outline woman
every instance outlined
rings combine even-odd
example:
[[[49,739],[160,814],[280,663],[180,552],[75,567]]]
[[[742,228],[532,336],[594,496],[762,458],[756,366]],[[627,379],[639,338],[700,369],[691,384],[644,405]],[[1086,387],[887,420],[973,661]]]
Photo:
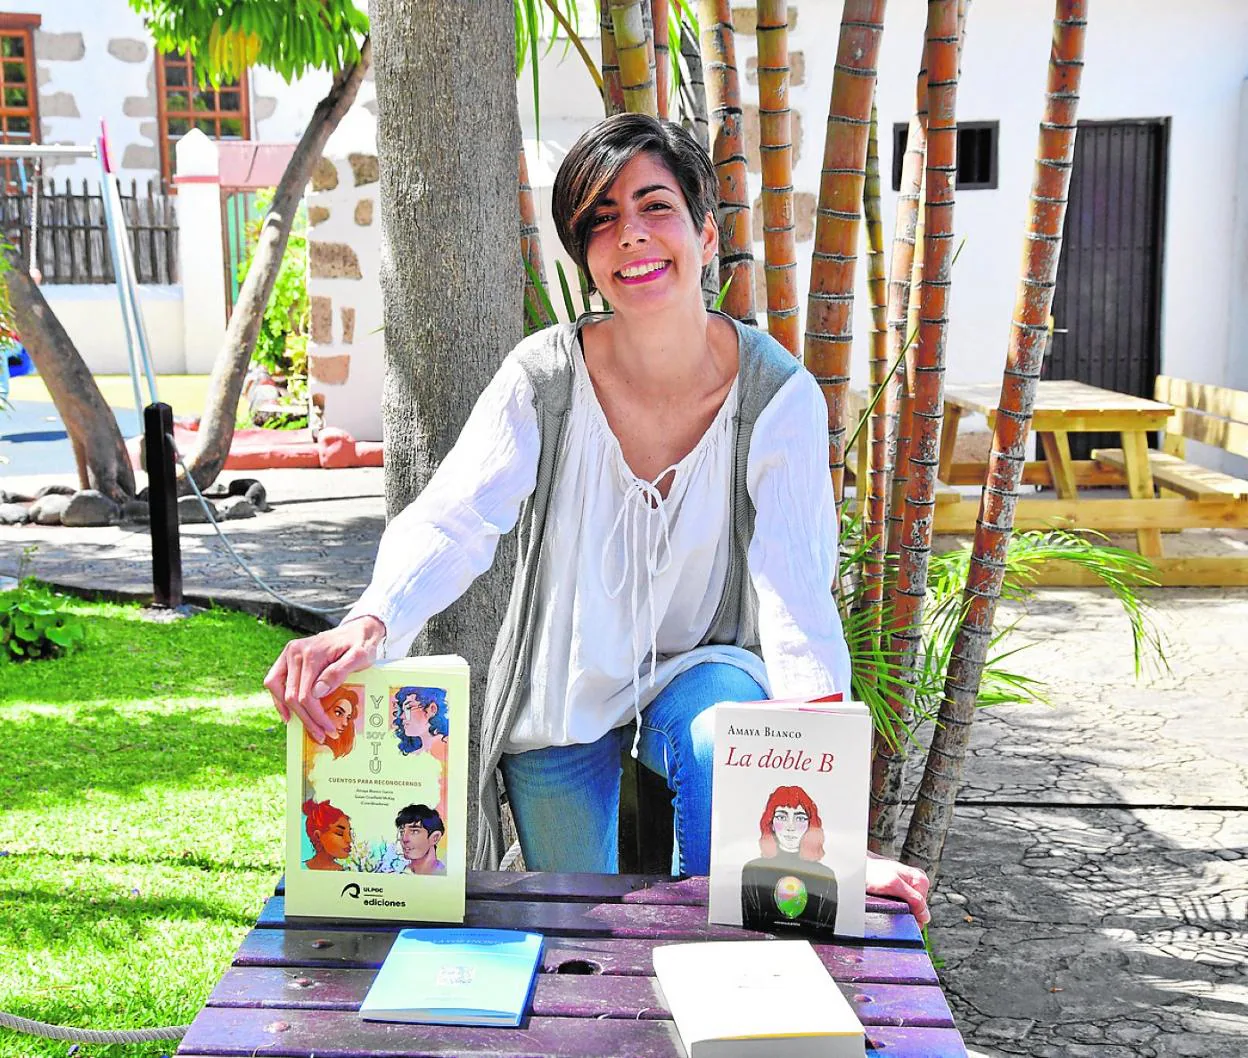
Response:
[[[493,558],[497,538],[517,524],[520,553],[508,611],[491,666],[482,729],[477,867],[496,867],[502,852],[496,768],[503,774],[526,863],[532,870],[616,870],[620,752],[626,747],[674,789],[677,869],[694,874],[709,869],[710,707],[716,702],[849,691],[849,656],[830,589],[835,573],[836,523],[827,465],[827,409],[815,380],[771,338],[704,307],[700,276],[717,251],[717,179],[704,150],[679,126],[638,115],[618,115],[589,130],[570,150],[556,177],[552,210],[562,243],[614,312],[550,328],[521,342],[482,394],[459,440],[423,493],[386,528],[370,587],[338,628],[288,645],[265,680],[283,719],[296,712],[314,736],[327,730],[318,699],[379,656],[402,656],[425,621],[457,598]]]
[[[360,700],[357,691],[346,687],[339,687],[326,696],[321,703],[328,722],[327,732],[323,740],[323,745],[329,748],[334,760],[345,756],[353,749],[355,734],[355,720],[360,711]],[[305,739],[305,760],[309,755],[312,746],[307,745]],[[320,743],[319,739],[314,741],[313,745]]]
[[[404,756],[426,750],[440,761],[447,760],[449,726],[447,714],[446,693],[444,689],[404,686],[395,694],[391,723],[397,737],[399,750]]]
[[[350,853],[352,842],[350,819],[343,811],[335,807],[327,800],[318,802],[310,798],[303,805],[305,820],[305,829],[315,854],[303,863],[306,869],[341,871],[345,869],[339,861],[347,859]]]
[[[760,819],[759,856],[742,867],[741,883],[742,923],[747,929],[772,930],[778,927],[797,926],[834,931],[838,906],[836,873],[821,862],[824,854],[822,822],[817,808],[807,792],[800,786],[780,786],[771,793]]]

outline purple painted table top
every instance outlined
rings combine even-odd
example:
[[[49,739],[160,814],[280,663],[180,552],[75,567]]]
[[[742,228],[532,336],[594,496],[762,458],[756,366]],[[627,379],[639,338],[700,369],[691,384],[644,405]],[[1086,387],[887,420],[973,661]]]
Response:
[[[182,1058],[214,1058],[257,1054],[333,1058],[490,1055],[495,1058],[612,1056],[682,1058],[684,1051],[652,974],[651,953],[655,945],[682,940],[759,938],[766,935],[706,923],[706,878],[672,879],[650,876],[479,872],[469,874],[467,925],[536,929],[546,936],[542,967],[526,1023],[519,1029],[456,1028],[362,1022],[355,1013],[400,925],[285,918],[281,883],[177,1051]],[[869,1055],[879,1058],[965,1058],[966,1052],[912,918],[899,901],[867,899],[867,938],[860,942],[816,943],[815,949],[866,1027]]]

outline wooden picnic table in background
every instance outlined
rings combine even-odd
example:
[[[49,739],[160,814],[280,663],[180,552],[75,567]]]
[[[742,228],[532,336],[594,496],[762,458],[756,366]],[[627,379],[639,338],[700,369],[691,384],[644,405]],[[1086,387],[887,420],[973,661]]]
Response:
[[[1022,483],[1055,488],[1057,499],[1018,499],[1014,527],[1019,530],[1058,527],[1136,532],[1139,553],[1153,560],[1162,556],[1159,515],[1148,455],[1148,433],[1162,429],[1175,410],[1171,405],[1068,380],[1042,380],[1038,382],[1032,425],[1044,458],[1025,464]],[[950,384],[944,388],[945,411],[938,476],[947,485],[983,485],[987,463],[953,461],[959,423],[964,414],[983,414],[994,428],[1000,395],[999,383],[974,385]],[[1090,460],[1072,460],[1068,435],[1081,432],[1119,433],[1125,468],[1122,472]],[[964,502],[938,506],[936,527],[938,532],[973,532],[978,504]],[[1081,499],[1079,486],[1115,486],[1127,486],[1127,499]]]
[[[182,1058],[252,1054],[361,1056],[384,1055],[388,1058],[453,1055],[678,1058],[685,1053],[652,972],[653,946],[683,941],[762,939],[769,935],[707,923],[707,878],[672,879],[662,876],[473,872],[469,875],[466,926],[537,930],[545,935],[542,965],[526,1019],[520,1028],[441,1027],[361,1021],[356,1012],[401,924],[286,919],[283,891],[272,897],[177,1050]],[[966,1052],[912,916],[900,901],[867,898],[867,938],[815,944],[815,949],[866,1027],[868,1055],[883,1058],[965,1058]]]

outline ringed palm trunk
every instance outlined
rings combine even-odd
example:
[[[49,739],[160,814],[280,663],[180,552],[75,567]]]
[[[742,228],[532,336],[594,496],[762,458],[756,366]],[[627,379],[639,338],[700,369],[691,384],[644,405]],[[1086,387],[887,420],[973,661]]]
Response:
[[[682,93],[686,103],[685,123],[709,154],[710,150],[709,120],[707,106],[707,98],[700,45],[692,31],[682,21],[680,35],[681,48],[680,53],[686,64],[687,75],[682,81]]]
[[[611,0],[611,17],[625,107],[628,112],[657,116],[657,98],[653,54],[653,39],[646,26],[646,15],[647,0]]]
[[[722,307],[726,313],[748,324],[756,324],[754,289],[754,260],[741,103],[730,0],[700,0],[699,11],[710,126],[711,154],[719,182],[719,284],[730,284]]]
[[[600,31],[602,90],[605,114],[608,117],[625,112],[625,103],[613,27],[612,12],[609,0],[600,0]]]
[[[197,447],[186,460],[186,469],[200,489],[208,487],[222,471],[232,441],[236,409],[242,390],[243,382],[287,244],[292,222],[316,161],[320,158],[324,145],[354,101],[371,61],[371,43],[366,37],[358,61],[335,75],[328,94],[318,103],[284,171],[262,225],[251,264],[231,315],[223,344],[211,371],[204,415],[197,436]]]
[[[1002,582],[1037,384],[1041,369],[1055,285],[1073,159],[1086,27],[1087,0],[1057,0],[1044,115],[1042,119],[1024,248],[1024,266],[1017,297],[992,448],[963,602],[965,611],[952,651],[939,718],[903,850],[903,860],[936,875],[952,818]]]
[[[800,351],[796,245],[794,230],[791,117],[789,102],[790,73],[788,47],[787,0],[757,0],[757,21],[759,105],[762,186],[761,207],[763,224],[768,324],[768,333],[796,356]]]
[[[843,497],[848,382],[852,339],[853,291],[862,208],[869,123],[886,0],[844,0],[837,58],[831,95],[818,203],[803,355],[805,364],[823,388],[829,411],[830,468],[838,511]]]
[[[889,381],[884,400],[886,407],[886,451],[890,459],[887,476],[887,515],[886,553],[895,563],[900,547],[906,494],[908,486],[912,422],[911,405],[916,351],[910,339],[917,331],[923,257],[914,248],[922,243],[925,230],[922,211],[918,207],[926,192],[925,173],[928,115],[927,41],[916,85],[916,108],[910,122],[897,208],[889,293],[889,366],[899,365]],[[868,837],[873,852],[892,851],[895,846],[905,751],[881,731],[876,731],[873,744]],[[971,0],[958,0],[959,63],[965,39],[965,24]],[[908,717],[909,703],[903,698],[894,697],[891,704],[894,711]]]
[[[524,294],[526,306],[531,306],[533,317],[526,311],[526,330],[537,330],[555,323],[549,316],[545,307],[546,298],[541,295],[548,289],[546,279],[537,218],[536,199],[530,182],[525,151],[522,144],[519,154],[519,180],[518,203],[520,219],[520,249],[522,260],[530,266],[525,269],[525,281]],[[534,275],[543,288],[540,292],[534,282]]]
[[[669,94],[671,79],[670,42],[668,27],[670,12],[670,0],[651,0],[654,63],[656,84],[657,116],[663,119],[669,118]]]
[[[912,410],[912,434],[907,487],[895,589],[890,614],[890,649],[896,658],[902,689],[892,706],[902,722],[907,722],[913,701],[913,674],[920,643],[934,515],[940,431],[943,415],[943,382],[953,241],[954,186],[956,173],[956,98],[958,63],[958,0],[931,0],[928,7],[927,42],[929,113],[922,252],[923,279],[920,293],[918,337],[915,353]]]
[[[884,259],[878,138],[878,111],[872,103],[864,189],[864,206],[868,250],[867,271],[872,320],[869,363],[869,414],[867,423],[855,425],[860,430],[859,445],[869,445],[868,478],[855,481],[859,511],[867,544],[867,556],[863,572],[863,607],[866,620],[876,640],[881,627],[885,558],[886,507],[889,464],[887,445],[886,414],[883,397],[888,367],[887,282]]]
[[[70,338],[29,273],[17,250],[4,250],[6,267],[0,273],[0,282],[7,282],[16,331],[20,334],[69,434],[77,465],[80,488],[97,490],[119,504],[135,496],[135,478],[116,418]]]

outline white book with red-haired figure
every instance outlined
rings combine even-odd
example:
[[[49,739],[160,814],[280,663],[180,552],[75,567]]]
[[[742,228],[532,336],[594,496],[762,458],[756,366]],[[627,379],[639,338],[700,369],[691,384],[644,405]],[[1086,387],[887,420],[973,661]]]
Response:
[[[712,808],[709,921],[784,935],[833,935],[861,937],[864,931],[866,840],[872,719],[865,705],[832,698],[813,701],[773,701],[716,705]]]

